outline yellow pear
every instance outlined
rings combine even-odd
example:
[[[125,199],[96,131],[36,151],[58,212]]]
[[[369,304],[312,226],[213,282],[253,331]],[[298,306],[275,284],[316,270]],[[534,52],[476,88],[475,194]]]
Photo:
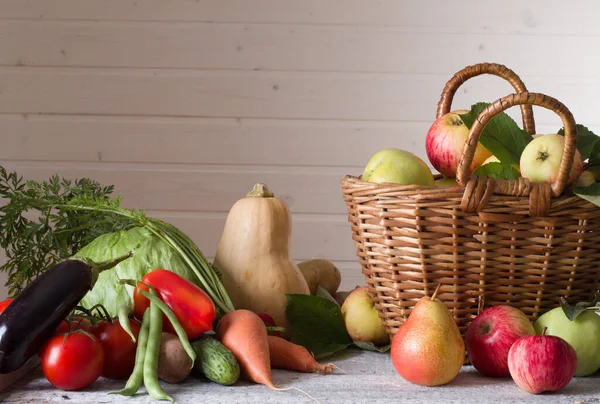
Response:
[[[449,310],[443,302],[436,297],[439,289],[439,285],[431,297],[423,296],[414,307],[409,317],[393,338],[390,352],[392,363],[397,372],[406,380],[416,384],[427,386],[436,386],[446,384],[453,380],[458,374],[465,360],[465,345],[459,330]]]

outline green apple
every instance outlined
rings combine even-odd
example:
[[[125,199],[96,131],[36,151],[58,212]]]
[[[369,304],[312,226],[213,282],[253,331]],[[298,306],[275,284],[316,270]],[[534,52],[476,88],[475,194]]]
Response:
[[[595,183],[597,181],[593,172],[589,170],[584,170],[579,177],[575,182],[575,185],[581,187],[586,187],[591,185]]]
[[[571,345],[575,350],[577,357],[577,365],[575,376],[587,376],[596,372],[600,367],[600,316],[591,311],[586,311],[578,315],[574,321],[569,320],[561,307],[557,307],[541,315],[533,325],[537,335],[541,335],[545,327],[547,327],[546,334],[561,337]]]
[[[430,168],[426,165],[424,161],[414,154],[404,150],[393,148],[385,148],[373,155],[365,167],[362,176],[362,180],[375,183],[382,183],[386,182],[404,185],[434,185],[434,178]]]
[[[521,155],[520,162],[520,167],[521,175],[526,178],[535,183],[543,183],[541,182],[553,183],[557,178],[564,146],[564,137],[557,134],[549,134],[536,137],[525,147]],[[567,185],[575,182],[580,175],[583,169],[583,161],[580,153],[576,150],[574,159],[567,183]]]
[[[444,177],[439,179],[435,180],[435,186],[442,188],[456,187],[460,186],[456,180],[457,179],[453,178]]]
[[[355,289],[350,292],[343,302],[341,310],[347,332],[354,341],[370,342],[377,346],[381,346],[389,343],[389,337],[376,308],[370,297],[369,291],[367,286],[363,286]]]

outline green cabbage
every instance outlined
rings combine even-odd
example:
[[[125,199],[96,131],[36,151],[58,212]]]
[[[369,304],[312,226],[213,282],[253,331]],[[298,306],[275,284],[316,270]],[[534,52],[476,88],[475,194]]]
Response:
[[[127,304],[133,307],[133,286],[118,283],[120,279],[129,279],[140,280],[146,274],[157,268],[162,268],[170,270],[198,285],[197,278],[193,271],[183,261],[180,255],[168,244],[145,227],[134,227],[130,229],[102,235],[98,237],[77,252],[74,256],[90,258],[96,262],[114,258],[132,251],[134,256],[122,262],[112,269],[101,272],[92,290],[87,293],[81,301],[80,305],[89,309],[97,304],[102,304],[112,316],[116,316],[120,306]]]

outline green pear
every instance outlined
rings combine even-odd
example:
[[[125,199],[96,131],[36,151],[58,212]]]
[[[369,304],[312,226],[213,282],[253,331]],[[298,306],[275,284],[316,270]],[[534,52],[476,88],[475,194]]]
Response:
[[[465,359],[465,344],[458,327],[450,311],[442,301],[436,298],[439,286],[431,297],[425,296],[419,300],[412,310],[407,320],[400,328],[393,338],[390,352],[392,363],[396,371],[405,379],[416,384],[428,386],[436,386],[446,384],[453,380],[459,373]]]
[[[362,176],[362,180],[367,182],[380,183],[389,182],[404,185],[421,185],[430,186],[434,185],[434,178],[430,168],[426,165],[424,161],[414,154],[404,150],[392,148],[387,148],[381,150],[371,157],[364,170]]]
[[[587,376],[596,372],[600,367],[600,316],[591,311],[586,311],[580,314],[572,321],[567,317],[561,307],[557,307],[541,315],[533,325],[537,335],[541,335],[544,327],[547,327],[546,334],[561,337],[574,348],[577,356],[577,365],[575,376]]]

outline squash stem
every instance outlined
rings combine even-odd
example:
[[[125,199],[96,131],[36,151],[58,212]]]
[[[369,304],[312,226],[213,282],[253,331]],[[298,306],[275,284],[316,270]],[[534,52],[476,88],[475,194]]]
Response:
[[[265,184],[261,183],[256,183],[258,184],[255,184],[253,189],[245,196],[247,197],[274,197],[274,195],[268,188]]]

